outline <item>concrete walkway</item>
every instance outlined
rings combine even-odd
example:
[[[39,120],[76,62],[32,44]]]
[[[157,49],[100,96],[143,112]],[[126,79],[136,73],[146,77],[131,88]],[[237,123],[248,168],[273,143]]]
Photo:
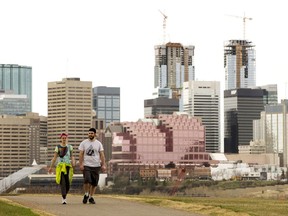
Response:
[[[40,210],[51,214],[55,216],[89,216],[93,215],[104,216],[148,216],[157,216],[161,215],[170,216],[199,216],[199,214],[195,214],[183,211],[173,209],[154,206],[149,204],[113,198],[101,197],[101,195],[96,195],[94,198],[96,202],[96,205],[90,204],[82,204],[82,196],[78,195],[68,195],[67,200],[68,204],[65,205],[61,204],[61,195],[49,195],[45,194],[35,195],[30,195],[22,194],[24,195],[10,196],[0,196],[3,198],[7,199],[25,206],[31,208]]]

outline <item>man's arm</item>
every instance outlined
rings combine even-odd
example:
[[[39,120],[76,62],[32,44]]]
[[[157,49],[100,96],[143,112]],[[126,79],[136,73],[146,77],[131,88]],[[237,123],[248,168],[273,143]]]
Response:
[[[80,170],[84,170],[84,164],[83,166],[84,156],[84,151],[81,151],[80,149],[79,158],[79,164]]]
[[[106,164],[104,151],[100,151],[100,156],[101,164],[101,168],[102,172],[106,172]]]

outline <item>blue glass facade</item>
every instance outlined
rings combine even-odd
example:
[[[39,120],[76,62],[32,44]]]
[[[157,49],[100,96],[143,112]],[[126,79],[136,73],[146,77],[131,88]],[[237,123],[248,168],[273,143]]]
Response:
[[[107,127],[109,123],[114,122],[120,122],[120,88],[118,87],[110,87],[101,86],[97,87],[93,87],[93,109],[95,110],[97,119],[101,119],[105,121],[105,126]]]
[[[13,94],[22,95],[27,95],[30,105],[30,113],[32,110],[32,67],[28,66],[24,66],[13,64],[0,64],[0,90],[11,91],[13,91]]]

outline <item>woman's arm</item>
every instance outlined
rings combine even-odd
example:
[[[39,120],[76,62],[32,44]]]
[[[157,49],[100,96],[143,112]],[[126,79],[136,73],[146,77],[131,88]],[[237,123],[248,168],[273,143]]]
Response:
[[[73,150],[71,150],[70,153],[70,158],[72,167],[75,167],[76,166],[76,162],[73,154]]]
[[[49,175],[50,174],[52,170],[52,167],[54,167],[55,161],[56,161],[58,156],[57,152],[54,152],[54,156],[51,161],[50,168],[48,170]]]

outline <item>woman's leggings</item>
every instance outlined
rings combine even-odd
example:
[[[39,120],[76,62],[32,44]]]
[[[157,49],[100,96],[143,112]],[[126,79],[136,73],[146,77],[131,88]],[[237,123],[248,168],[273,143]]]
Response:
[[[70,167],[67,166],[66,168],[67,170],[67,174],[65,175],[62,171],[61,174],[61,178],[60,182],[61,192],[63,199],[66,199],[66,195],[68,194],[70,187],[69,175],[69,171]]]

